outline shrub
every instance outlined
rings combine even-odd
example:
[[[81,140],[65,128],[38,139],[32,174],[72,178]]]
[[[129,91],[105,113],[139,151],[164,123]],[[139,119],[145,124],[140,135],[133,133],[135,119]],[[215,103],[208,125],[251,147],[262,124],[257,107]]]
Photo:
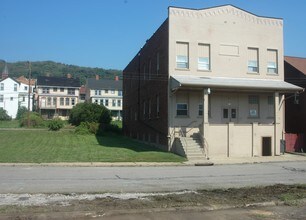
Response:
[[[28,111],[26,107],[22,106],[19,106],[16,116],[16,119],[19,120],[22,118],[25,113],[27,113],[27,111]]]
[[[11,120],[11,118],[7,113],[7,111],[2,108],[0,108],[0,121],[7,121]]]
[[[49,130],[56,131],[57,131],[64,127],[64,122],[59,118],[54,118],[56,119],[51,119],[53,120],[49,121],[48,126]]]
[[[80,134],[97,134],[99,131],[99,123],[93,122],[81,122],[81,124],[80,125],[76,127],[75,132],[75,133]]]
[[[29,123],[30,127],[43,127],[44,125],[44,121],[40,114],[39,114],[35,112],[30,112],[29,115],[30,125]],[[24,114],[21,119],[20,122],[20,126],[22,127],[26,127],[28,123],[28,114]]]
[[[109,110],[105,107],[97,104],[91,103],[80,103],[73,107],[73,108],[70,113],[69,120],[69,122],[73,125],[79,126],[82,122],[93,122],[103,124],[109,124],[111,121],[111,115]]]

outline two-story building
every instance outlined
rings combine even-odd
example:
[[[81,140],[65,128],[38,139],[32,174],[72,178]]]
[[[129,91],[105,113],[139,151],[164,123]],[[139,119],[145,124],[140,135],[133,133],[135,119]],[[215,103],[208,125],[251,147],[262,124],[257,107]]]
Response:
[[[122,96],[123,98],[122,89],[122,80],[119,80],[119,78],[117,75],[114,80],[110,79],[100,79],[98,75],[97,74],[96,78],[91,78],[87,79],[86,86],[86,99],[87,101],[92,103],[96,103],[100,105],[103,105],[111,111],[111,114],[114,119],[118,119],[121,120],[122,114]]]
[[[69,73],[66,78],[64,77],[50,77],[40,76],[37,78],[36,89],[36,107],[38,111],[43,117],[48,118],[59,117],[64,119],[68,119],[70,111],[79,101],[79,95],[80,83],[79,79],[73,79]]]
[[[17,80],[15,81],[19,82],[19,90],[18,88],[19,94],[19,99],[18,97],[19,106],[22,106],[27,108],[27,110],[29,106],[30,111],[34,110],[33,109],[33,101],[35,84],[36,80],[35,79],[31,79],[29,83],[29,81],[30,80],[23,76],[21,76],[15,79]]]
[[[0,80],[0,108],[2,108],[7,111],[7,113],[12,119],[16,118],[17,110],[18,112],[19,102],[19,94],[18,90],[20,85],[20,83],[14,79],[10,77],[8,77]]]
[[[198,10],[172,7],[168,7],[168,17],[165,21],[141,49],[123,71],[124,113],[123,127],[125,135],[153,144],[161,148],[193,158],[194,146],[197,142],[203,157],[247,157],[280,155],[283,141],[284,119],[284,94],[297,92],[302,89],[284,81],[283,52],[283,19],[258,16],[231,5],[222,6]],[[202,156],[196,154],[196,159]]]

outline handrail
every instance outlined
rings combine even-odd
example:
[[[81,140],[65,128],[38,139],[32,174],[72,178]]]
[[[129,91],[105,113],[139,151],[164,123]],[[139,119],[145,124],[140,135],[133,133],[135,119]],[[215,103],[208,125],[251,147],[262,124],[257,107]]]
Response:
[[[187,137],[187,135],[193,128],[197,128],[197,126],[189,126],[196,122],[198,121],[193,121],[188,124],[189,125],[184,126],[180,126],[180,129],[185,128],[191,128],[188,130],[186,129],[186,133],[185,131],[186,135]]]
[[[183,150],[187,151],[185,153],[187,158],[188,152],[188,147],[186,139],[185,140],[186,134],[185,137],[182,129],[181,126],[179,130],[181,136],[185,143],[186,149]],[[183,147],[184,149],[184,146]]]

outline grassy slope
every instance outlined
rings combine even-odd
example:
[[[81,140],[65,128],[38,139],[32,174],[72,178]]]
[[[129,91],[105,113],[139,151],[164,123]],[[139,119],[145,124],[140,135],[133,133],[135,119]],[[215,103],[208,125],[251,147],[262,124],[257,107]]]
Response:
[[[108,136],[97,137],[93,135],[76,135],[70,130],[65,130],[57,132],[53,132],[45,130],[20,130],[16,131],[12,130],[2,130],[0,133],[0,162],[29,163],[63,162],[181,162],[185,159],[171,153],[163,152],[157,150],[147,145],[142,144],[121,136],[108,135]]]

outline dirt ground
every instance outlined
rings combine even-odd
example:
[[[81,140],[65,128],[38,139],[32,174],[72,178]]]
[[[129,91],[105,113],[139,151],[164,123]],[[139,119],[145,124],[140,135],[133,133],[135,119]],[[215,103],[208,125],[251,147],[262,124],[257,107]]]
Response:
[[[75,195],[61,195],[64,199],[46,201],[46,200],[33,204],[23,202],[35,198],[36,195],[17,195],[17,199],[20,203],[14,203],[10,204],[0,203],[0,219],[28,220],[45,219],[76,219],[80,220],[87,219],[237,219],[306,219],[306,185],[276,185],[272,186],[248,188],[232,189],[203,190],[188,192],[164,193],[129,195],[107,194],[103,196],[96,194],[78,197]],[[8,198],[14,195],[0,195],[0,202]],[[52,195],[44,195],[45,197],[54,198]]]

